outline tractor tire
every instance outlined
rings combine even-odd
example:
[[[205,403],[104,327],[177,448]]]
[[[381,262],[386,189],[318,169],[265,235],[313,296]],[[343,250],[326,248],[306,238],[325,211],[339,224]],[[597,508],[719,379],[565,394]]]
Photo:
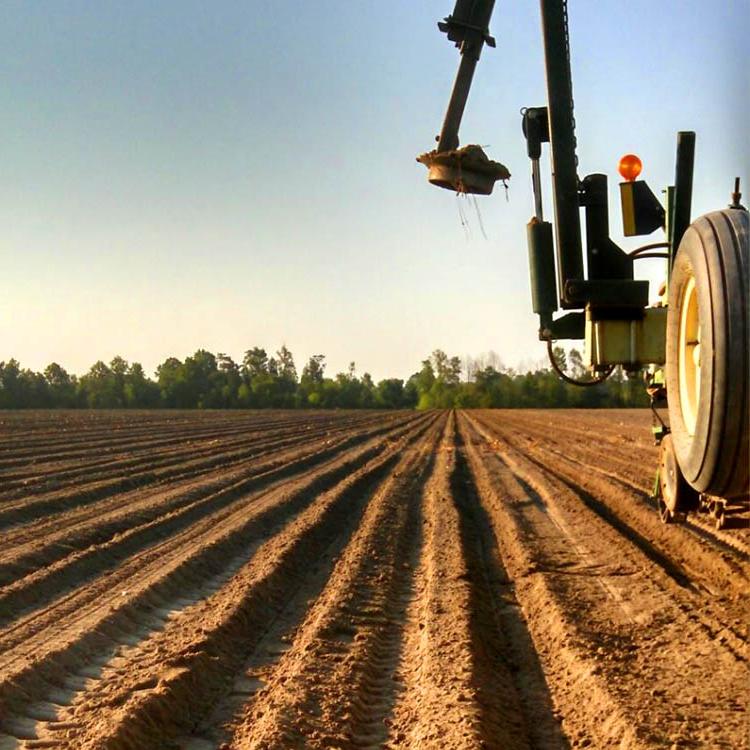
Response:
[[[660,445],[659,470],[659,496],[658,501],[661,520],[665,523],[673,523],[684,519],[688,512],[696,511],[700,504],[700,494],[688,484],[681,472],[674,453],[672,434],[668,434],[663,439]]]
[[[727,209],[706,214],[694,221],[684,234],[675,259],[669,287],[666,345],[666,381],[673,448],[682,473],[691,487],[700,492],[726,498],[747,496],[750,461],[748,426],[749,369],[750,365],[748,307],[749,222],[747,210]]]

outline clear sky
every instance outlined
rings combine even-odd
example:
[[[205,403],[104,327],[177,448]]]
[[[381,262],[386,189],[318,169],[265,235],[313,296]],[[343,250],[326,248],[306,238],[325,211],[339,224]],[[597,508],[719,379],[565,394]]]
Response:
[[[272,351],[285,341],[301,366],[312,353],[326,353],[331,375],[352,361],[375,377],[408,376],[435,347],[460,355],[496,350],[509,365],[542,357],[529,299],[525,228],[533,203],[518,109],[545,103],[537,2],[498,0],[491,28],[499,47],[483,53],[461,133],[463,143],[478,142],[512,171],[510,190],[479,201],[485,239],[472,204],[428,185],[415,155],[434,146],[458,61],[458,53],[437,30],[436,21],[452,11],[453,0],[216,2],[132,0],[8,0],[0,5],[0,220],[0,360],[13,357],[38,370],[53,360],[78,373],[116,353],[151,370],[168,355],[183,357],[201,347],[241,359],[244,350],[257,344]],[[569,0],[580,173],[609,173],[613,236],[621,234],[616,165],[622,153],[637,152],[654,193],[673,179],[675,132],[681,128],[698,131],[694,205],[695,214],[726,205],[735,174],[743,177],[745,198],[750,198],[750,0]],[[458,205],[468,217],[468,230],[461,225]]]

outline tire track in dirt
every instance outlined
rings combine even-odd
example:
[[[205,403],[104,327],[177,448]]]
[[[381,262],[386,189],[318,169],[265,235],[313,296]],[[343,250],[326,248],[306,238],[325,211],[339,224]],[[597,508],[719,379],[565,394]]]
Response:
[[[354,483],[358,488],[394,462],[401,443],[377,437],[370,444],[332,466],[269,493],[264,502],[256,502],[221,521],[206,524],[205,532],[189,540],[173,539],[170,543],[174,551],[170,554],[154,549],[151,562],[141,559],[113,571],[117,582],[104,586],[107,591],[124,585],[123,599],[112,608],[112,599],[97,600],[56,625],[47,633],[35,634],[31,641],[23,640],[11,653],[5,652],[0,657],[0,672],[5,678],[0,684],[0,715],[13,714],[16,718],[4,730],[19,733],[18,721],[28,726],[38,708],[48,719],[50,682],[65,691],[71,688],[64,680],[66,673],[80,671],[82,665],[91,665],[95,675],[101,671],[114,644],[127,645],[128,641],[121,641],[123,629],[130,638],[149,624],[154,609],[175,608],[175,601],[190,592],[204,585],[208,576],[221,574],[231,554],[243,554],[246,563],[253,547],[268,537],[270,548],[292,549],[297,542],[286,544],[274,535],[282,525],[299,526],[302,518],[311,517],[310,522],[302,525],[308,530],[318,528],[313,522],[320,514],[310,508],[346,508],[345,500]],[[425,431],[427,424],[423,416],[411,430],[411,434]],[[334,522],[334,515],[323,513],[327,520],[325,529]],[[198,601],[196,605],[205,615],[206,601]],[[256,615],[252,609],[242,617]],[[203,625],[196,628],[202,634]]]
[[[471,608],[473,649],[475,663],[474,680],[478,686],[480,704],[493,707],[483,718],[484,747],[511,747],[508,743],[497,741],[502,735],[499,726],[510,725],[516,730],[517,745],[537,750],[568,747],[568,743],[553,712],[549,693],[532,640],[515,594],[515,588],[505,569],[497,538],[493,532],[492,522],[470,467],[465,426],[460,424],[456,465],[452,483],[454,497],[461,519],[461,536],[472,586]]]
[[[347,472],[329,489],[306,493],[307,502],[291,517],[287,514],[267,529],[260,545],[231,580],[208,599],[199,601],[136,646],[126,654],[128,665],[98,664],[99,682],[72,699],[73,706],[57,714],[57,721],[34,730],[41,740],[65,747],[131,747],[158,746],[180,729],[184,731],[219,691],[272,619],[282,610],[290,594],[289,582],[303,573],[334,538],[350,513],[361,512],[371,494],[397,462],[402,449],[427,430],[434,417],[423,420],[395,444],[382,440],[380,452],[361,468]],[[193,555],[187,559],[194,588],[197,558]],[[100,659],[103,644],[90,650],[83,663],[91,663],[98,650]],[[230,526],[235,537],[247,535],[234,524]],[[81,655],[68,666],[81,664]],[[29,717],[18,709],[15,715]]]
[[[91,547],[108,542],[115,536],[148,524],[159,517],[181,512],[215,495],[217,501],[255,486],[260,488],[267,482],[324,460],[349,447],[408,424],[408,420],[395,420],[358,431],[346,430],[340,440],[329,439],[320,444],[314,443],[276,453],[266,451],[259,461],[247,461],[239,471],[213,473],[166,491],[139,492],[76,510],[60,516],[6,532],[3,551],[0,555],[0,584],[19,578],[34,570],[83,551],[92,552]]]
[[[118,494],[9,529],[0,554],[8,578],[0,596],[0,710],[0,750],[46,747],[71,750],[325,748],[564,750],[568,748],[737,748],[746,746],[747,693],[740,687],[750,683],[745,624],[736,621],[747,605],[746,559],[684,529],[661,526],[644,499],[654,451],[638,434],[642,413],[482,412],[330,415],[324,423],[305,414],[267,414],[264,428],[243,415],[179,417],[170,427],[176,443],[153,449],[154,461],[213,457],[212,447],[196,441],[194,456],[179,441],[180,432],[238,429],[216,449],[228,454],[267,434],[266,454]],[[56,418],[68,430],[84,422],[101,442],[110,428],[141,433],[121,459],[165,423],[144,413],[134,426],[131,415],[57,416],[12,416],[8,435],[21,435],[25,418],[52,441]]]
[[[400,650],[404,616],[414,573],[413,563],[419,549],[420,487],[426,479],[435,456],[434,447],[445,423],[444,417],[423,438],[404,451],[397,466],[370,501],[358,527],[333,568],[322,592],[313,601],[296,632],[284,635],[290,646],[273,665],[255,656],[243,676],[262,677],[265,684],[242,708],[242,713],[234,719],[235,729],[229,744],[235,748],[288,747],[378,747],[387,736],[387,722],[396,692],[394,678]],[[199,743],[187,742],[184,748],[198,748]]]
[[[499,520],[495,526],[529,624],[567,734],[577,741],[585,740],[597,747],[619,742],[621,747],[689,746],[692,741],[709,748],[740,747],[745,738],[745,700],[736,687],[749,681],[748,667],[721,638],[715,639],[696,617],[700,602],[681,600],[682,588],[603,522],[549,473],[508,444],[497,446],[487,428],[470,419],[469,428],[476,432],[471,449],[472,467]]]
[[[63,598],[68,590],[80,587],[88,581],[123,563],[130,557],[155,544],[164,550],[164,544],[170,545],[177,534],[209,515],[214,523],[238,508],[246,507],[281,482],[294,481],[304,472],[322,464],[326,459],[328,465],[336,465],[345,449],[352,449],[373,435],[367,433],[350,437],[335,447],[303,457],[266,472],[238,481],[221,490],[162,514],[154,513],[157,517],[139,524],[134,516],[130,516],[130,527],[101,543],[85,547],[79,544],[80,550],[53,564],[49,561],[33,573],[8,586],[0,588],[0,626],[6,626],[24,615],[23,607],[32,606],[36,610],[56,599]],[[395,439],[409,427],[399,427],[384,434],[390,439]],[[100,533],[109,531],[105,524],[96,528]]]
[[[43,515],[64,512],[70,509],[92,504],[133,489],[142,489],[151,485],[157,486],[197,476],[211,469],[226,470],[252,459],[256,460],[282,448],[306,443],[314,436],[303,432],[277,441],[260,441],[257,446],[233,452],[225,452],[220,445],[216,454],[201,458],[190,457],[174,466],[143,470],[135,474],[117,475],[67,490],[43,493],[18,501],[4,502],[0,508],[0,529],[6,529],[10,526],[31,521]],[[352,426],[346,426],[330,431],[324,428],[319,435],[330,435],[331,439],[347,433]]]
[[[6,489],[0,497],[5,502],[19,496],[42,492],[59,491],[80,477],[85,477],[87,485],[96,480],[116,476],[126,470],[129,477],[139,469],[156,469],[186,462],[219,453],[242,458],[242,451],[259,447],[278,447],[303,439],[339,432],[346,426],[353,429],[383,421],[370,416],[360,417],[334,422],[313,421],[309,424],[287,423],[275,424],[271,422],[262,430],[253,425],[251,430],[235,428],[203,438],[190,433],[181,435],[178,440],[171,440],[158,448],[139,443],[124,445],[125,455],[122,451],[95,462],[67,462],[61,466],[53,465],[47,474],[40,472],[35,462],[33,475],[25,473],[15,482],[8,481],[8,476],[0,476]]]
[[[394,711],[388,746],[414,748],[561,748],[568,747],[552,714],[543,678],[537,664],[527,658],[530,641],[495,544],[488,532],[484,511],[467,468],[462,439],[453,422],[441,446],[434,474],[424,493],[424,543],[415,586],[416,593],[409,608],[399,679],[404,684]]]
[[[502,415],[502,423],[507,429],[522,434],[524,440],[534,446],[539,446],[562,462],[575,464],[583,475],[596,474],[622,485],[626,492],[647,509],[650,519],[654,521],[654,506],[651,497],[654,476],[658,462],[658,449],[652,442],[646,443],[644,437],[634,441],[629,434],[611,436],[609,441],[615,449],[619,447],[617,439],[626,440],[626,449],[603,451],[600,440],[592,441],[590,426],[588,434],[580,428],[571,428],[561,420],[540,419],[518,420],[512,412],[504,411]],[[728,555],[740,563],[750,563],[750,529],[747,510],[743,513],[733,513],[728,530],[717,530],[713,521],[703,514],[690,514],[686,524],[670,530],[670,535],[679,537],[684,533],[691,533],[723,555]],[[621,428],[615,417],[608,430]],[[582,417],[579,411],[575,416],[579,421]],[[586,413],[586,423],[592,421]],[[643,428],[648,421],[644,415]],[[597,438],[607,436],[600,435],[597,428]],[[643,429],[643,435],[649,434]]]
[[[276,483],[256,497],[250,496],[250,503],[242,495],[221,513],[199,519],[181,531],[142,549],[113,569],[105,564],[102,575],[94,579],[90,585],[75,589],[52,605],[37,611],[20,622],[0,633],[0,670],[8,669],[12,659],[20,659],[10,650],[15,647],[21,649],[21,654],[35,652],[45,636],[53,642],[60,639],[55,634],[66,616],[71,616],[73,625],[86,614],[80,615],[81,607],[88,601],[94,609],[102,609],[97,602],[103,596],[111,602],[111,590],[131,585],[122,583],[132,576],[148,578],[148,571],[153,568],[158,577],[165,572],[167,561],[173,559],[178,566],[186,555],[185,549],[194,549],[203,554],[207,539],[215,538],[221,532],[231,535],[234,523],[245,524],[267,511],[278,512],[277,507],[296,507],[295,503],[305,502],[311,493],[333,481],[391,445],[392,441],[379,435],[362,446],[318,466],[312,466],[295,478]],[[35,637],[28,642],[30,632]],[[127,600],[116,605],[127,604]],[[423,417],[418,424],[424,424]]]
[[[739,658],[746,660],[748,656],[746,613],[750,604],[750,585],[747,573],[748,567],[696,539],[694,535],[680,528],[661,524],[651,509],[643,507],[622,485],[606,477],[582,475],[577,465],[556,455],[553,462],[542,446],[532,447],[524,445],[526,458],[550,478],[554,478],[583,504],[627,540],[677,584],[672,594],[685,608],[693,611],[695,617],[712,636],[720,640]],[[513,436],[505,428],[482,420],[505,445],[512,445]]]
[[[556,449],[550,449],[543,437],[530,443],[523,439],[522,448],[546,471],[556,472],[560,479],[572,485],[597,502],[603,514],[609,512],[680,566],[687,566],[691,574],[712,589],[729,589],[736,587],[746,591],[750,580],[750,566],[744,560],[742,554],[730,553],[722,547],[706,543],[679,525],[667,526],[661,524],[643,489],[630,478],[621,477],[609,468],[611,460],[608,455],[599,455],[589,448],[589,459],[584,463],[576,454],[578,446],[570,446],[571,457]],[[519,443],[519,433],[499,423],[497,419],[480,412],[476,417],[492,429],[496,435],[507,443]],[[637,476],[649,475],[651,467],[642,464],[634,468],[633,474]]]

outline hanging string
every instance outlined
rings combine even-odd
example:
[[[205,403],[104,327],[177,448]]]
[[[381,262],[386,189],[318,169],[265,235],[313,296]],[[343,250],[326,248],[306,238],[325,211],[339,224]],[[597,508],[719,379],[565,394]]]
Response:
[[[465,194],[461,193],[457,193],[457,204],[460,221],[462,226],[464,230],[465,238],[467,242],[471,240],[471,228],[467,217],[462,207],[461,200],[463,195],[465,198]]]
[[[472,195],[473,202],[477,216],[480,229],[483,237],[486,241],[488,239],[486,234],[481,215],[478,202],[476,198],[476,195]]]

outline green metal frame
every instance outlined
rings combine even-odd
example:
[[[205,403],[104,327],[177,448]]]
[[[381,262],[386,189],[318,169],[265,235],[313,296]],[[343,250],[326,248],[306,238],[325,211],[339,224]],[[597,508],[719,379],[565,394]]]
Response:
[[[577,171],[576,141],[568,30],[567,0],[540,0],[547,93],[547,106],[523,109],[523,129],[532,166],[536,213],[528,228],[529,255],[534,310],[540,317],[539,337],[544,340],[585,338],[584,312],[568,312],[557,318],[553,314],[560,308],[567,311],[589,311],[596,319],[635,320],[642,318],[648,302],[648,282],[634,279],[633,258],[622,250],[609,236],[607,177],[602,174],[591,174],[580,180]],[[437,25],[460,50],[461,60],[438,143],[438,152],[456,149],[459,144],[458,133],[475,69],[484,44],[496,46],[488,31],[495,0],[458,0],[453,13]],[[678,137],[676,184],[668,202],[670,267],[681,237],[689,223],[692,188],[693,155],[695,138],[693,133],[680,133]],[[543,220],[539,168],[542,143],[549,143],[551,160],[554,215],[554,239],[551,224]],[[585,209],[587,275],[584,269],[580,208]]]

